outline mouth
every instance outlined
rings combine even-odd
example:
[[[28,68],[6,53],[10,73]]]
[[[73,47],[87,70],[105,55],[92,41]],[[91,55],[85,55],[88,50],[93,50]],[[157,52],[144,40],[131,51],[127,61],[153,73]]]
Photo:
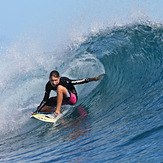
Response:
[[[55,84],[51,83],[52,86],[55,87]]]

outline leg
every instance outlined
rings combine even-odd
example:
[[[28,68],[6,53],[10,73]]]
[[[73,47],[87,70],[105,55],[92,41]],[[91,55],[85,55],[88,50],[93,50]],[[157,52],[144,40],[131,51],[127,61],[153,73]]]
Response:
[[[55,112],[56,110],[57,109],[51,106],[45,105],[41,110],[40,112]]]
[[[40,112],[55,112],[56,111],[57,101],[57,97],[50,97],[52,98],[48,99],[47,103],[45,105],[41,110]]]
[[[64,87],[60,85],[57,87],[57,105],[56,112],[60,114],[60,111],[63,99],[64,98],[62,97],[67,95],[67,89]]]

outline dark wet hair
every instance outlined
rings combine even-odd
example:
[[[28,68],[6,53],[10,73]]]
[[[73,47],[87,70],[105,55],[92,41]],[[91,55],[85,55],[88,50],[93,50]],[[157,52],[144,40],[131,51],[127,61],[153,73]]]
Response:
[[[60,77],[59,72],[54,70],[54,71],[51,72],[49,76],[50,77],[54,76],[55,77]]]

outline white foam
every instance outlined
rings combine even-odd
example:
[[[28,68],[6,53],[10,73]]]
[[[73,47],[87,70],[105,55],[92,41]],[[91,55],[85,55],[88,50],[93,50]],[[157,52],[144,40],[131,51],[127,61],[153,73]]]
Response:
[[[29,120],[31,111],[37,108],[35,104],[40,103],[44,95],[45,85],[48,80],[49,72],[59,66],[65,60],[61,60],[61,50],[59,54],[49,53],[40,53],[41,49],[41,44],[39,44],[39,41],[22,38],[10,46],[6,48],[5,54],[0,54],[1,59],[0,62],[0,91],[1,95],[0,102],[0,107],[1,111],[0,118],[0,129],[1,133],[8,132],[12,131],[21,127],[25,123]]]

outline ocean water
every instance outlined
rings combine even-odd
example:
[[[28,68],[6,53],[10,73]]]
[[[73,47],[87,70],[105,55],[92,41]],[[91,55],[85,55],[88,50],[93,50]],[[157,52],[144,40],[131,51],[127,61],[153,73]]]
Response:
[[[58,54],[54,53],[24,53],[18,52],[14,46],[2,56],[0,67],[1,72],[0,77],[0,91],[1,95],[0,102],[1,113],[0,124],[0,162],[93,162],[152,162],[162,162],[163,158],[163,25],[150,22],[139,22],[118,26],[108,27],[84,36],[81,42],[74,42],[66,49]],[[76,86],[79,96],[79,100],[75,106],[68,106],[64,108],[69,111],[56,123],[46,123],[30,118],[30,114],[41,101],[43,97],[45,84],[48,80],[49,71],[57,69],[62,76],[67,76],[73,79],[78,79],[97,76],[101,73],[106,73],[100,81]]]

